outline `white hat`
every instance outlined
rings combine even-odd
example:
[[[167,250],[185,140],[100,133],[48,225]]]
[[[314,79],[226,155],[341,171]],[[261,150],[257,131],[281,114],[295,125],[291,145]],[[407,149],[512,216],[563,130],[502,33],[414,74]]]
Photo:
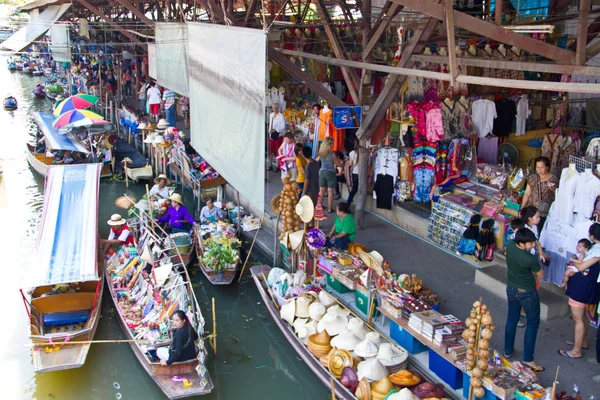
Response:
[[[340,315],[344,317],[348,317],[350,315],[350,311],[348,309],[344,308],[342,308],[339,304],[335,304],[327,310],[327,313],[334,313]]]
[[[147,244],[144,248],[140,257],[141,260],[149,264],[153,264],[154,262],[153,260],[151,250],[150,252],[149,248]]]
[[[111,219],[108,221],[107,222],[108,225],[114,226],[123,225],[127,223],[127,222],[121,215],[117,214],[113,214],[112,216],[111,214]]]
[[[157,124],[157,128],[162,130],[167,128],[168,126],[168,121],[167,123],[166,119],[160,119],[158,123]]]
[[[314,213],[314,205],[312,200],[309,196],[305,195],[300,198],[296,206],[295,210],[297,214],[304,223],[308,223],[313,219]]]
[[[308,319],[306,318],[297,318],[292,325],[293,325],[294,329],[295,332],[297,333],[301,327],[303,327],[308,321]]]
[[[317,323],[317,331],[321,332],[325,329],[330,336],[334,336],[340,334],[346,328],[347,324],[347,318],[343,316],[336,313],[326,313],[321,320]]]
[[[325,290],[321,290],[319,293],[318,298],[319,296],[319,301],[327,308],[331,307],[332,305],[336,304],[336,300],[328,293]]]
[[[141,130],[145,129],[147,125],[145,124],[147,123],[142,122],[142,123],[138,125],[137,129],[140,130]]]
[[[367,339],[378,346],[382,341],[381,337],[378,332],[373,331],[369,331],[365,336],[366,340]]]
[[[362,341],[355,347],[354,352],[359,356],[364,358],[368,358],[375,357],[378,351],[378,346],[367,338]]]
[[[295,300],[291,299],[288,303],[283,305],[280,310],[280,315],[282,319],[286,321],[291,325],[293,325],[295,313]]]
[[[361,274],[359,278],[361,283],[364,288],[368,288],[369,287],[368,283],[369,271],[370,273],[369,269],[367,269]]]
[[[408,355],[406,352],[401,352],[400,349],[393,346],[389,342],[385,342],[380,344],[378,352],[376,357],[385,367],[403,363],[407,359]]]
[[[368,328],[366,328],[363,321],[359,318],[350,318],[347,328],[350,331],[358,338],[361,340],[365,339],[365,335],[369,332]]]
[[[331,346],[335,347],[339,349],[343,349],[351,351],[360,343],[360,339],[355,336],[352,332],[346,330],[334,337],[331,341]]]
[[[171,184],[171,180],[164,174],[160,174],[155,178],[153,179],[154,183],[158,184],[159,180],[163,179],[166,180],[166,185],[170,185]]]
[[[371,359],[360,362],[358,365],[357,370],[358,379],[366,378],[370,381],[378,381],[388,376],[388,371],[384,365],[380,361],[376,359]]]
[[[308,340],[308,337],[314,334],[316,334],[316,329],[314,325],[310,324],[305,324],[298,330],[297,334],[300,339],[302,343],[307,344]]]
[[[308,311],[311,301],[309,298],[302,296],[304,297],[299,297],[296,301],[296,305],[295,316],[299,317],[300,318],[307,318],[309,317],[309,313]]]
[[[315,321],[320,321],[325,314],[326,312],[326,307],[322,304],[319,302],[314,302],[309,305],[308,311],[310,318]]]
[[[145,138],[143,142],[147,144],[151,144],[155,141],[153,140],[159,135],[155,132],[152,132]]]
[[[295,250],[299,248],[301,243],[304,241],[304,230],[299,230],[289,234],[289,241],[291,250]]]
[[[161,135],[157,135],[154,139],[152,143],[152,144],[157,145],[166,143],[165,142],[165,140],[163,136]]]
[[[386,400],[418,400],[418,398],[412,394],[412,393],[409,388],[404,388],[399,391],[400,392],[395,392],[391,394],[389,394],[386,398]]]

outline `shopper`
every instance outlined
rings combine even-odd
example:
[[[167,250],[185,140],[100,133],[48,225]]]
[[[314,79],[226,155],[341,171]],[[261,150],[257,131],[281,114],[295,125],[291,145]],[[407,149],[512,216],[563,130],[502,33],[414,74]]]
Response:
[[[296,167],[297,171],[297,177],[296,181],[300,189],[300,193],[297,199],[300,199],[302,195],[302,192],[305,180],[305,169],[307,162],[303,155],[303,151],[304,145],[301,143],[296,143],[294,150]]]
[[[359,178],[359,140],[355,138],[354,142],[354,146],[353,150],[349,154],[350,163],[350,167],[352,172],[352,183],[351,181],[352,188],[349,194],[347,201],[348,205],[352,204],[353,199],[356,194],[358,190]]]
[[[126,69],[123,75],[122,76],[123,84],[124,82],[123,89],[123,97],[130,97],[132,94],[132,84],[133,78],[130,69]]]
[[[151,119],[157,122],[159,117],[160,108],[162,100],[161,92],[156,86],[156,82],[151,82],[149,88],[146,93],[149,105],[150,111],[150,115]]]
[[[268,133],[269,151],[268,157],[269,165],[269,170],[274,170],[272,169],[274,157],[277,153],[282,143],[282,135],[284,134],[286,127],[286,122],[284,116],[280,112],[280,108],[279,104],[272,104],[272,112],[269,117]],[[276,166],[275,171],[280,171]]]
[[[546,157],[541,157],[535,158],[535,163],[536,173],[529,176],[525,192],[522,203],[524,207],[531,205],[535,206],[540,211],[540,216],[539,233],[544,228],[544,224],[552,202],[555,200],[555,191],[559,182],[558,178],[550,172],[550,160]]]
[[[530,229],[522,228],[515,235],[515,239],[507,244],[506,258],[508,275],[507,284],[508,314],[505,329],[504,357],[509,358],[513,355],[515,339],[521,308],[525,310],[527,318],[527,326],[525,332],[522,364],[534,372],[542,372],[546,369],[534,362],[534,354],[537,335],[540,322],[540,301],[538,292],[536,288],[536,277],[543,278],[543,272],[537,258],[529,251],[536,246],[537,237]]]
[[[319,182],[321,199],[325,197],[326,190],[328,194],[328,213],[333,213],[334,190],[337,184],[336,175],[336,171],[333,158],[333,153],[332,149],[333,143],[333,138],[327,137],[320,146],[318,155],[321,165],[319,173]]]
[[[356,223],[354,217],[350,214],[349,207],[344,201],[337,204],[336,212],[337,216],[334,225],[328,235],[326,245],[328,247],[336,247],[343,250],[354,240],[356,231]]]
[[[341,198],[340,183],[346,183],[346,179],[344,173],[346,161],[343,153],[337,150],[334,154],[334,161],[336,172],[336,179],[335,194],[334,199],[336,200]]]
[[[184,122],[186,128],[190,128],[190,124],[189,105],[189,98],[185,96],[182,96],[179,101],[180,106],[183,114]]]
[[[165,89],[162,98],[164,106],[166,119],[169,127],[176,127],[176,105],[177,97],[176,93],[168,89]]]
[[[312,107],[313,113],[313,122],[312,145],[312,157],[315,158],[317,157],[318,150],[320,146],[319,136],[320,126],[320,118],[319,120],[320,112],[322,107],[318,104],[314,104]]]
[[[141,78],[141,81],[142,85],[138,93],[138,98],[140,102],[140,109],[142,110],[142,114],[146,114],[146,93],[148,90],[150,86],[146,81],[145,78]]]
[[[532,231],[536,237],[536,242],[535,248],[530,251],[533,254],[538,256],[543,263],[547,262],[546,261],[547,255],[543,251],[543,249],[539,241],[539,228],[541,224],[541,216],[538,210],[535,206],[526,206],[520,210],[520,217],[524,224],[524,227]]]
[[[312,158],[312,149],[306,145],[302,150],[302,154],[306,162],[304,182],[302,193],[302,195],[306,195],[310,197],[316,207],[320,188],[319,185],[319,173],[320,167],[319,162]]]
[[[284,135],[284,139],[278,150],[278,155],[277,159],[281,168],[281,178],[284,179],[288,173],[291,181],[297,181],[297,172],[296,163],[295,148],[296,144],[294,135],[290,132],[286,132]]]
[[[589,326],[589,320],[586,311],[586,304],[598,304],[600,297],[600,283],[598,283],[598,279],[600,271],[600,224],[593,224],[589,229],[589,238],[593,244],[582,261],[575,256],[571,257],[571,261],[578,271],[578,272],[569,278],[565,294],[569,297],[569,303],[574,323],[574,341],[566,343],[574,346],[570,351],[564,350],[559,350],[559,354],[568,358],[582,358],[582,349],[588,349],[587,337]]]

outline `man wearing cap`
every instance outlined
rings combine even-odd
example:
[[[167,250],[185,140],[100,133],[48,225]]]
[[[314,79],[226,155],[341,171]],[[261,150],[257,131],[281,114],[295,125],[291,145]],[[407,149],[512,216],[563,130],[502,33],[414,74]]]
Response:
[[[170,179],[164,174],[160,174],[159,176],[154,179],[154,185],[149,192],[150,200],[154,201],[161,200],[169,198],[169,189],[170,189],[167,185],[171,183]]]
[[[200,221],[203,225],[211,222],[215,222],[224,218],[222,210],[219,208],[214,206],[214,201],[211,197],[206,200],[206,205],[202,208],[200,216]]]
[[[134,244],[134,240],[133,236],[130,231],[130,229],[127,225],[127,221],[118,214],[113,214],[107,224],[111,226],[111,228],[108,239],[101,239],[100,242],[104,244],[103,253],[105,253],[111,245],[125,245]]]
[[[171,205],[168,209],[167,213],[162,217],[157,219],[159,223],[167,223],[166,230],[172,232],[170,233],[183,232],[189,230],[188,222],[191,225],[195,224],[195,221],[183,204],[182,198],[180,194],[175,193],[168,198],[171,200]]]

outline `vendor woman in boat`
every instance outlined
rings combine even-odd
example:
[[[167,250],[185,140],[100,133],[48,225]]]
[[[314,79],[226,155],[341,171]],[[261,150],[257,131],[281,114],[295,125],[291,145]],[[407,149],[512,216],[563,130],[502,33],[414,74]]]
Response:
[[[154,179],[154,185],[149,192],[150,198],[153,201],[161,200],[165,200],[169,198],[169,192],[170,188],[167,186],[171,184],[171,180],[164,174],[160,174],[159,176]]]
[[[158,222],[162,223],[166,223],[165,230],[170,233],[185,232],[190,230],[195,221],[183,204],[181,194],[175,193],[169,197],[171,204],[166,214],[162,217],[158,218]]]
[[[222,210],[214,205],[214,201],[211,197],[206,200],[206,205],[202,209],[200,215],[200,222],[203,224],[208,224],[212,222],[223,219],[224,217]]]
[[[100,241],[104,246],[103,253],[106,253],[111,245],[125,245],[134,244],[134,240],[133,236],[130,231],[130,229],[127,225],[127,221],[121,215],[117,214],[113,214],[107,224],[111,226],[110,233],[108,239],[101,239]]]
[[[199,336],[191,324],[187,316],[181,309],[173,313],[171,320],[174,328],[173,339],[169,348],[163,347],[157,349],[156,354],[160,360],[160,364],[164,366],[169,365],[175,362],[182,362],[196,358],[198,352],[195,343]]]

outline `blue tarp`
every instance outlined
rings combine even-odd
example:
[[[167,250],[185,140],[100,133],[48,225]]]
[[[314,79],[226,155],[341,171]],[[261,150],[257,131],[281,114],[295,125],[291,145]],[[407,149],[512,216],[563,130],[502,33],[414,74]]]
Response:
[[[55,118],[53,114],[34,112],[32,114],[36,123],[42,132],[42,133],[46,139],[47,146],[53,150],[66,150],[86,153],[90,153],[70,132],[65,134],[59,133],[58,131],[52,124]]]

